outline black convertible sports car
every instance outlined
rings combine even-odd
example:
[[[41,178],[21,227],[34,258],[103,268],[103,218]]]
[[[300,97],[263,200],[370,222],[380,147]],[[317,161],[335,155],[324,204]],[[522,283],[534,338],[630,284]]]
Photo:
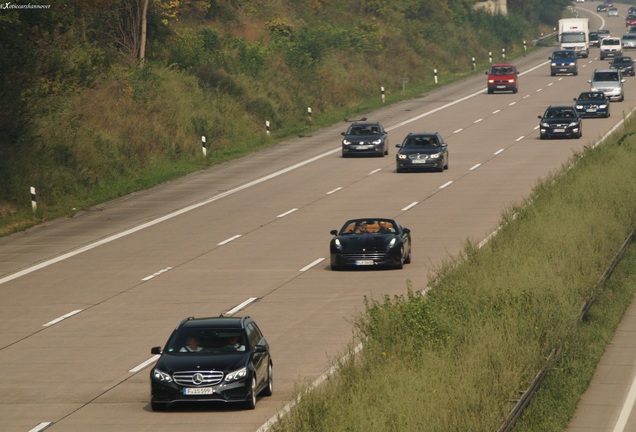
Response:
[[[375,218],[362,218],[347,221],[340,230],[331,230],[333,237],[330,243],[331,269],[336,270],[346,267],[367,267],[383,266],[401,269],[403,265],[411,262],[411,235],[409,229],[401,226],[393,219]]]

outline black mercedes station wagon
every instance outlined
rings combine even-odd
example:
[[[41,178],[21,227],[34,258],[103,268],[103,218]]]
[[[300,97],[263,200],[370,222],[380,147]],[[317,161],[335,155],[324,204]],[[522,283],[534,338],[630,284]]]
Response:
[[[165,411],[170,404],[180,402],[234,402],[243,404],[248,410],[256,407],[257,395],[270,396],[273,390],[272,362],[268,344],[254,320],[247,317],[229,317],[189,318],[182,320],[172,333],[163,350],[159,346],[151,348],[151,353],[160,356],[155,366],[150,372],[151,390],[151,408],[155,411]]]

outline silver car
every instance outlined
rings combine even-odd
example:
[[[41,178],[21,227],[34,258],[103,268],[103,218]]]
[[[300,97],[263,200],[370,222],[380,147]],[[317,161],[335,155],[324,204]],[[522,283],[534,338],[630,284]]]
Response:
[[[617,17],[619,16],[619,12],[618,8],[614,7],[609,7],[607,11],[607,16],[610,17]]]
[[[621,38],[623,49],[636,49],[636,33],[626,33],[628,34],[624,34]]]
[[[598,69],[594,71],[592,79],[588,81],[591,85],[590,90],[594,92],[602,92],[612,101],[624,101],[624,94],[623,83],[625,82],[619,69]]]

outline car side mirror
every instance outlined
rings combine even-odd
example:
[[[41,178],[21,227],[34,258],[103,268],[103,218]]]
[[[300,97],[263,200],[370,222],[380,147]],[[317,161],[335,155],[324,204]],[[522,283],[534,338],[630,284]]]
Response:
[[[341,135],[344,136],[347,134],[345,132],[341,132]]]
[[[448,145],[444,142],[439,145],[443,148],[446,148],[447,146]]]
[[[267,352],[267,347],[264,345],[259,345],[261,344],[254,346],[254,352],[257,353],[263,353]]]
[[[338,231],[336,230],[332,230],[331,229],[330,234],[336,236],[338,233]]]
[[[403,227],[402,230],[403,233],[406,234],[410,233],[410,229],[408,228]]]
[[[400,148],[401,146],[401,144],[396,144],[395,146],[396,148]]]
[[[160,346],[156,346],[151,348],[151,354],[152,354],[156,355],[161,354],[161,348]]]
[[[540,115],[536,117],[539,119],[541,119],[544,118]]]
[[[488,71],[485,71],[485,75],[488,75]]]

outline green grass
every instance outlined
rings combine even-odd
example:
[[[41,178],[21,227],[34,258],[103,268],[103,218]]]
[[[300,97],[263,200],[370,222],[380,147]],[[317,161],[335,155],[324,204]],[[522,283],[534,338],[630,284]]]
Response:
[[[429,279],[437,281],[425,297],[408,289],[404,296],[369,300],[367,310],[356,319],[357,338],[365,343],[362,352],[341,365],[325,385],[305,394],[299,404],[275,427],[276,431],[375,431],[397,430],[458,431],[496,431],[520,395],[543,368],[549,368],[548,377],[516,430],[538,432],[565,428],[604,348],[636,290],[632,250],[606,287],[598,285],[598,280],[636,224],[636,182],[632,173],[636,162],[636,139],[629,133],[573,157],[574,166],[544,180],[524,203],[504,213],[500,233],[481,249],[468,243],[460,256],[447,261]],[[592,297],[598,298],[581,326],[576,325],[583,304]],[[547,361],[556,347],[564,348],[556,366]],[[627,126],[630,131],[636,127],[633,121]]]

